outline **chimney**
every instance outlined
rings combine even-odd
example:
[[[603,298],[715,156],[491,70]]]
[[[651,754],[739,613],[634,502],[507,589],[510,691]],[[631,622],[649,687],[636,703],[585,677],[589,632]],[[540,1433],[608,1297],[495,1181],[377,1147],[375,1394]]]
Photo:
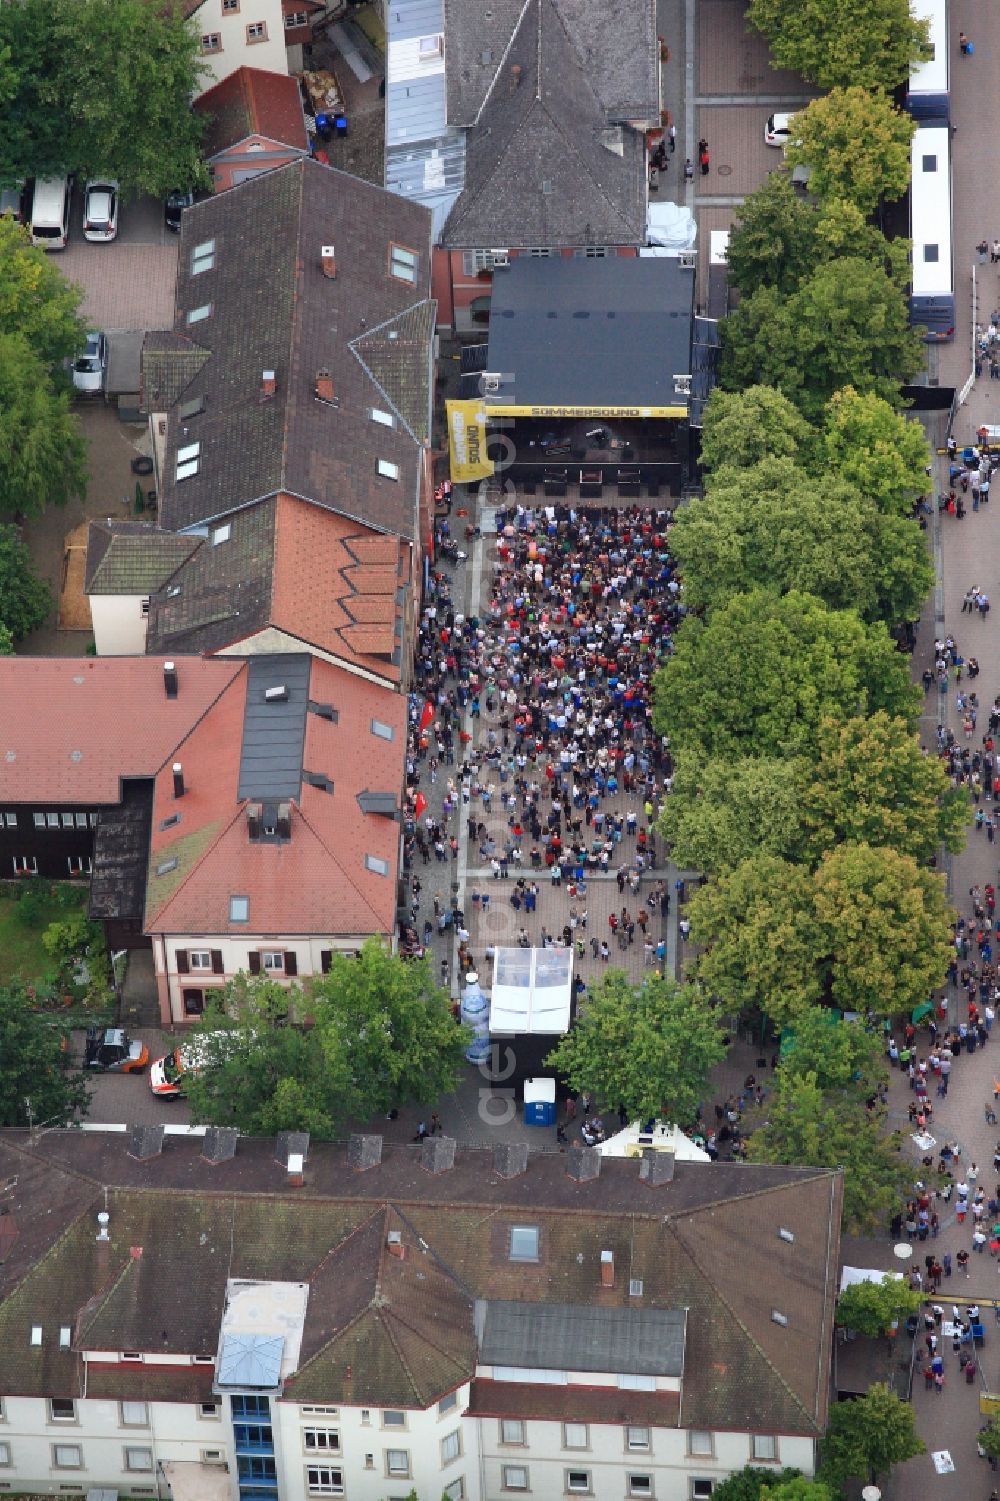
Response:
[[[640,1163],[640,1180],[653,1188],[673,1180],[675,1169],[675,1155],[673,1151],[660,1151],[650,1148],[643,1151]]]
[[[315,396],[318,401],[331,404],[334,400],[334,386],[332,376],[329,370],[324,367],[318,370],[315,381]]]
[[[304,1167],[305,1159],[303,1154],[291,1152],[287,1159],[287,1186],[292,1187],[302,1187],[304,1183]]]
[[[454,1138],[442,1136],[426,1138],[422,1144],[420,1162],[422,1167],[429,1172],[437,1174],[450,1170],[454,1165],[456,1142]]]
[[[350,1136],[347,1151],[348,1166],[358,1171],[364,1171],[380,1164],[382,1155],[383,1139],[381,1135],[355,1133]]]
[[[525,1142],[506,1142],[494,1144],[492,1154],[493,1171],[499,1178],[510,1179],[523,1175],[527,1169],[529,1145]]]
[[[277,1134],[275,1149],[275,1161],[286,1167],[290,1154],[297,1153],[307,1160],[310,1142],[310,1134],[305,1132],[282,1131]]]
[[[401,1260],[405,1259],[405,1247],[403,1243],[401,1231],[397,1230],[390,1230],[387,1236],[387,1249],[389,1254]]]
[[[276,393],[276,372],[272,369],[264,369],[262,372],[262,378],[260,398],[262,403],[273,399]]]
[[[521,85],[522,70],[521,65],[516,63],[511,67],[510,74],[510,92],[514,91]]]
[[[172,764],[173,792],[175,799],[183,797],[185,792],[182,763],[176,762]]]
[[[206,1161],[215,1164],[230,1160],[235,1156],[239,1135],[239,1129],[232,1127],[209,1126],[203,1139],[201,1155]]]
[[[286,802],[278,803],[276,825],[278,839],[290,840],[291,832],[290,803]]]
[[[261,833],[262,805],[258,802],[248,804],[246,812],[248,834],[251,841],[259,840]]]
[[[130,1129],[128,1144],[128,1155],[140,1161],[146,1161],[160,1155],[163,1147],[164,1133],[164,1125],[136,1125]]]
[[[567,1154],[566,1161],[566,1171],[571,1178],[581,1183],[593,1180],[599,1176],[601,1167],[601,1154],[595,1149],[582,1146],[572,1146]]]
[[[168,699],[175,699],[178,695],[178,674],[173,660],[163,662],[163,677],[165,693]]]
[[[108,1226],[110,1217],[106,1210],[102,1210],[97,1217],[99,1229],[96,1239],[98,1243],[107,1243],[110,1239],[108,1230]]]
[[[322,245],[321,252],[321,263],[324,276],[329,279],[336,279],[336,271],[335,246],[331,244]]]
[[[612,1250],[602,1250],[601,1255],[601,1285],[605,1288],[614,1288],[614,1256]]]

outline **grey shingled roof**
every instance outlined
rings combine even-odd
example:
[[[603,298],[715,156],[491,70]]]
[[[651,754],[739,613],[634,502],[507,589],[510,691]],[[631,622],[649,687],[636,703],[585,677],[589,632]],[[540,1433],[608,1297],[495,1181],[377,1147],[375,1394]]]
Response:
[[[659,46],[656,31],[655,0],[555,0],[555,5],[574,48],[580,67],[585,70],[609,121],[655,121],[659,110]],[[506,53],[518,23],[537,0],[445,0],[445,19],[448,122],[453,125],[470,126],[476,122],[497,73],[518,59]]]
[[[617,1371],[640,1375],[681,1376],[684,1364],[685,1313],[681,1310],[634,1307],[595,1307],[589,1304],[550,1303],[543,1306],[521,1302],[491,1300],[484,1304],[479,1356],[484,1365],[577,1371]]]
[[[430,438],[431,421],[429,372],[431,344],[435,325],[436,303],[423,301],[378,327],[360,335],[351,342],[353,352],[373,381],[384,393],[416,441],[423,443]]]
[[[199,544],[184,566],[161,588],[151,595],[147,634],[147,652],[156,653],[167,651],[210,652],[263,628],[269,617],[273,570],[276,502],[271,500],[238,512],[226,518],[232,532],[228,541],[214,545],[210,536],[193,539]]]
[[[200,545],[200,539],[163,531],[146,523],[108,518],[104,521],[92,521],[89,529],[85,576],[86,593],[98,595],[148,595],[170,578]]]
[[[167,330],[156,330],[145,333],[141,357],[143,410],[148,413],[165,411],[182,397],[187,388],[209,359],[208,352],[183,334]]]
[[[403,421],[392,429],[373,423],[369,412],[389,400],[350,348],[353,339],[392,320],[428,298],[430,283],[430,215],[425,208],[307,159],[264,174],[186,211],[182,222],[175,329],[189,332],[210,357],[185,392],[185,402],[204,396],[205,410],[182,421],[175,409],[168,418],[160,498],[161,520],[178,530],[206,523],[281,490],[408,540],[414,536],[421,448]],[[416,282],[390,275],[390,247],[395,243],[417,253]],[[177,481],[177,448],[199,444],[197,472]],[[315,399],[316,376],[328,370],[335,390],[332,404]],[[214,240],[214,260],[205,270],[193,270],[193,249]],[[336,278],[324,276],[321,252],[328,244],[335,247]],[[397,481],[376,473],[379,458],[398,466]],[[262,397],[263,371],[275,373],[274,395]],[[410,409],[417,409],[412,368],[405,382]],[[209,306],[210,315],[188,326],[187,313]]]
[[[467,140],[465,185],[446,222],[441,242],[448,247],[638,245],[645,241],[646,199],[646,155],[643,134],[625,125],[612,125],[592,79],[566,29],[555,0],[528,0],[496,81]]]

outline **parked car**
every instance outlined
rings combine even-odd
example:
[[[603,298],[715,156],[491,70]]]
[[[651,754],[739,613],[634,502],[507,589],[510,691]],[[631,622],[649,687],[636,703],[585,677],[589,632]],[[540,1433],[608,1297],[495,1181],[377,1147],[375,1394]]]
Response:
[[[765,145],[782,148],[789,142],[791,121],[794,117],[792,113],[777,112],[770,115],[765,125],[764,132]]]
[[[74,361],[72,368],[72,380],[74,388],[80,392],[90,394],[99,393],[103,390],[106,376],[108,359],[108,344],[106,334],[96,331],[88,333],[85,348]]]
[[[15,219],[18,223],[23,224],[27,222],[27,196],[25,180],[18,180],[14,186],[0,189],[0,217],[8,215]]]
[[[111,180],[92,180],[86,184],[84,194],[83,231],[86,241],[107,243],[113,241],[118,234],[118,182]]]
[[[165,200],[164,211],[165,227],[174,232],[179,232],[181,227],[181,219],[184,208],[192,206],[194,199],[194,195],[192,191],[178,190],[173,190]]]
[[[84,1068],[100,1071],[138,1072],[144,1069],[149,1061],[149,1051],[147,1046],[139,1040],[130,1039],[124,1029],[118,1028],[104,1029],[93,1025],[86,1033]]]

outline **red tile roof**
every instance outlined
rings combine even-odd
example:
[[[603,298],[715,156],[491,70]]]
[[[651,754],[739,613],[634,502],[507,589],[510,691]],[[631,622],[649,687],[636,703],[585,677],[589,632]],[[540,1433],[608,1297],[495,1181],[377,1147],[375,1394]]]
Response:
[[[241,67],[208,90],[196,100],[194,108],[209,118],[205,150],[210,159],[254,134],[304,152],[308,149],[299,84],[296,78],[251,67]]]
[[[307,713],[303,768],[327,776],[334,784],[333,793],[303,782],[299,799],[291,802],[291,838],[286,842],[250,841],[246,821],[247,800],[238,797],[248,673],[244,671],[211,713],[177,749],[175,759],[182,763],[186,792],[181,800],[174,799],[170,765],[157,777],[145,925],[147,932],[206,934],[218,933],[363,935],[393,931],[400,827],[392,818],[362,812],[357,799],[362,791],[387,792],[400,797],[407,700],[396,692],[313,657],[308,692],[312,701],[334,705],[337,722]],[[249,896],[249,922],[230,923],[229,897],[236,894]],[[365,854],[387,861],[389,872],[385,877],[365,868]],[[392,741],[372,734],[373,718],[393,727]],[[160,823],[178,811],[181,821],[162,830]],[[177,866],[157,876],[176,857]]]
[[[165,697],[162,658],[33,658],[20,656],[0,658],[0,700],[6,707],[0,737],[0,804],[116,804],[120,798],[120,778],[155,775],[172,757],[174,749],[239,674],[242,664],[231,660],[175,657],[180,690],[175,700]]]

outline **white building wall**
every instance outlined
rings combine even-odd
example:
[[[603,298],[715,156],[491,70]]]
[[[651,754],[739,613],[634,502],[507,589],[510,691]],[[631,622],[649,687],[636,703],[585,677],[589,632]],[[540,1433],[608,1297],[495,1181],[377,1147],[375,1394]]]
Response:
[[[204,49],[202,56],[208,70],[203,75],[199,92],[203,93],[241,67],[246,66],[281,74],[288,72],[281,0],[241,0],[238,11],[223,14],[222,0],[205,0],[193,16],[192,23],[200,37],[218,36],[222,46],[212,50]],[[267,33],[263,40],[248,42],[247,28],[263,22]]]
[[[143,611],[144,602],[148,605],[148,596],[92,594],[89,598],[97,656],[145,656],[148,618]]]
[[[194,935],[162,938],[153,944],[154,968],[158,976],[166,976],[172,1020],[180,1022],[197,1019],[185,1013],[183,989],[203,989],[208,1000],[211,990],[222,986],[241,971],[249,973],[251,950],[278,950],[296,955],[296,974],[292,976],[261,968],[261,975],[273,980],[297,983],[310,976],[322,974],[323,955],[325,950],[352,953],[363,945],[365,938],[361,935],[333,939],[316,935],[288,937],[247,933],[238,937]],[[185,974],[177,973],[177,952],[214,951],[222,953],[223,973],[215,973],[211,970],[193,969]]]

